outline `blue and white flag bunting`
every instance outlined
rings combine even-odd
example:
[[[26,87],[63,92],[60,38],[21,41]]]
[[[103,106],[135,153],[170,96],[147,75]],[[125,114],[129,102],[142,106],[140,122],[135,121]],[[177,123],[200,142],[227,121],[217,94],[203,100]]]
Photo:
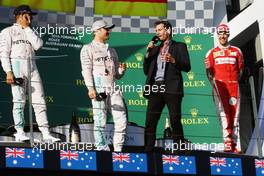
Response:
[[[44,165],[43,152],[40,151],[42,150],[37,150],[25,148],[12,148],[6,147],[5,151],[6,163],[6,167],[19,168],[44,168]]]
[[[256,176],[263,176],[264,174],[264,159],[255,159],[255,166],[256,172]]]
[[[168,155],[162,155],[163,171],[163,173],[170,174],[196,174],[196,166],[195,157],[193,156],[186,156]]]
[[[65,169],[80,170],[97,170],[96,152],[75,151],[73,151],[67,150],[69,151],[60,150],[60,161],[61,169]]]
[[[112,154],[113,170],[114,171],[118,171],[137,172],[148,172],[147,161],[147,156],[146,154],[138,153],[117,153],[113,152]]]
[[[242,170],[241,159],[239,158],[234,158],[214,157],[210,157],[210,161],[211,173],[213,175],[242,175]]]

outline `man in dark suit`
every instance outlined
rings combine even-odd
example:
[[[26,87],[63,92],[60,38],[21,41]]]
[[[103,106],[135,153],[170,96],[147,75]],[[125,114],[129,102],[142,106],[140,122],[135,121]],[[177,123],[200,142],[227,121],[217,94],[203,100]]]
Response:
[[[144,96],[149,99],[148,103],[146,115],[145,130],[145,152],[153,151],[155,143],[156,135],[156,129],[162,110],[166,104],[168,108],[173,135],[172,133],[173,141],[178,143],[184,139],[183,128],[181,122],[181,106],[183,95],[183,80],[181,71],[189,72],[191,68],[189,57],[186,44],[172,40],[172,28],[171,24],[167,21],[157,21],[155,24],[156,35],[158,40],[161,41],[161,45],[155,46],[154,38],[148,45],[147,48],[147,52],[144,61],[144,67],[143,67],[145,75],[147,75],[147,79],[145,85]]]

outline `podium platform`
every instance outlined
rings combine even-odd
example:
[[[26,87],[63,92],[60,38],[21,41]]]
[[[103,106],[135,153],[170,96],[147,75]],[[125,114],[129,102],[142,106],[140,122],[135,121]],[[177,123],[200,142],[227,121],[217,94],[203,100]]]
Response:
[[[54,176],[52,175],[87,175],[199,175],[203,176],[210,175],[248,175],[252,176],[264,174],[264,160],[251,156],[228,153],[201,151],[170,151],[163,148],[155,148],[155,152],[147,153],[144,152],[144,147],[135,146],[125,147],[123,152],[119,153],[102,151],[96,151],[92,149],[86,150],[75,147],[76,150],[67,150],[70,146],[79,145],[66,143],[69,146],[63,150],[58,150],[59,148],[54,147],[47,150],[42,150],[36,143],[34,147],[29,147],[29,144],[17,143],[6,143],[4,146],[0,146],[0,175],[17,175],[21,176],[25,175],[29,176],[44,175]],[[51,145],[61,145],[65,143],[56,143],[52,144],[41,144],[46,146]]]

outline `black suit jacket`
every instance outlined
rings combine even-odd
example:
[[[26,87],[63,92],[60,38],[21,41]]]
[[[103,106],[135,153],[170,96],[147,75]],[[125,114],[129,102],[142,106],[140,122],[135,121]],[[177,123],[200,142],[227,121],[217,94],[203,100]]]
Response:
[[[164,79],[165,83],[165,87],[166,93],[178,94],[182,96],[184,95],[183,88],[183,80],[182,76],[181,71],[189,72],[191,69],[190,61],[188,52],[186,44],[181,42],[177,42],[173,40],[172,40],[169,46],[169,50],[168,51],[176,61],[174,64],[168,62],[166,63]],[[151,88],[155,81],[155,78],[157,70],[157,60],[159,53],[161,45],[154,47],[145,57],[143,66],[144,72],[147,77],[145,84],[146,85],[147,85],[145,88],[144,95],[147,99],[149,92],[148,88],[152,89]]]

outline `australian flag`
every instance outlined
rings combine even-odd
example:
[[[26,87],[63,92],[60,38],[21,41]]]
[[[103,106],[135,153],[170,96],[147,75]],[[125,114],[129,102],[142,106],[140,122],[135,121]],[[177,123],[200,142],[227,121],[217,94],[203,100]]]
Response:
[[[167,173],[174,174],[196,174],[196,168],[195,157],[193,156],[186,156],[168,155],[162,155],[163,169],[163,173],[169,174]]]
[[[214,157],[210,157],[210,163],[211,171],[211,175],[242,175],[241,159],[239,158],[224,158]]]
[[[256,172],[256,176],[264,175],[264,159],[255,159],[255,166]]]
[[[112,155],[113,167],[113,171],[118,171],[137,172],[148,172],[147,163],[147,158],[146,154],[138,153],[117,153],[113,152]]]
[[[80,170],[97,170],[96,157],[96,152],[75,151],[68,150],[68,151],[61,150],[60,153],[60,163],[61,169],[65,169]]]
[[[38,150],[23,148],[8,148],[8,146],[5,150],[6,155],[6,167],[19,168],[44,168],[43,152],[40,151],[42,150]]]

